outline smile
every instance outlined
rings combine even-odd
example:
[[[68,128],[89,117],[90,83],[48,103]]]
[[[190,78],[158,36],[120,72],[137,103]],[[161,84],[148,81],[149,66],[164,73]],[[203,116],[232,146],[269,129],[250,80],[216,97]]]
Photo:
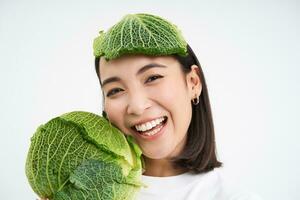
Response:
[[[165,116],[151,121],[140,125],[135,125],[135,126],[131,128],[134,129],[138,134],[146,136],[152,136],[158,133],[163,127],[167,121],[167,117]]]

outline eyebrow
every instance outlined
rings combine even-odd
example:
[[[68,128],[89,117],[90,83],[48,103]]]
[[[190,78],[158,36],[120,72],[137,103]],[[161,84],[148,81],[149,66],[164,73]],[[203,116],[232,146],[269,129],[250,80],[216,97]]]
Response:
[[[160,64],[155,63],[151,63],[149,64],[148,64],[144,66],[137,71],[136,76],[141,74],[150,69],[156,67],[162,68],[166,68],[167,66]],[[121,80],[119,77],[113,76],[115,77],[112,77],[105,79],[101,85],[102,89],[104,86],[105,85],[109,83],[116,82],[117,82]]]

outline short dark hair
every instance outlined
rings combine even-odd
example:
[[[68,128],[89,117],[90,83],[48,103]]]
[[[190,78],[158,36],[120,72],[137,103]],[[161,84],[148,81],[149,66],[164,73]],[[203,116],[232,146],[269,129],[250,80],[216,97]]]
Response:
[[[201,173],[210,171],[217,167],[222,166],[222,163],[217,159],[216,150],[214,127],[210,103],[209,98],[208,91],[203,72],[200,64],[198,60],[191,47],[187,44],[187,49],[188,55],[184,57],[177,55],[172,55],[177,59],[181,65],[181,70],[186,74],[191,71],[191,66],[196,64],[199,68],[199,75],[201,82],[202,86],[202,90],[199,99],[199,103],[196,105],[192,105],[192,118],[188,130],[187,140],[184,148],[180,155],[172,159],[174,167],[184,169],[196,173]],[[100,64],[100,57],[95,57],[95,68],[100,84],[101,82],[99,70]],[[106,114],[103,110],[104,116]]]

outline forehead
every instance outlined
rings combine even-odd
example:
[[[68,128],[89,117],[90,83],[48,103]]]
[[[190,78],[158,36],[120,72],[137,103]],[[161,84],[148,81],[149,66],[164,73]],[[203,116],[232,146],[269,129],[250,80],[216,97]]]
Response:
[[[179,62],[173,57],[171,56],[156,56],[136,55],[127,55],[113,60],[107,61],[102,57],[101,59],[100,57],[100,67],[99,71],[100,71],[101,80],[102,80],[107,77],[113,75],[124,75],[132,73],[134,73],[139,69],[144,66],[151,63],[154,63],[167,66],[167,68],[170,66],[176,65],[180,66]],[[171,69],[174,67],[170,68]]]

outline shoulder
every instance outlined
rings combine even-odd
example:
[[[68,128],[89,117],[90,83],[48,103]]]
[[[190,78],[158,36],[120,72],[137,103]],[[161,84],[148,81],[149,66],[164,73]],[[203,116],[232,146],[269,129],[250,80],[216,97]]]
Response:
[[[245,192],[244,190],[236,189],[225,184],[221,169],[215,169],[206,173],[196,174],[187,173],[175,176],[169,177],[153,177],[143,176],[142,179],[143,183],[148,186],[141,190],[137,199],[142,200],[151,200],[155,199],[166,200],[193,200],[197,199],[210,200],[263,200],[258,196],[249,192]],[[176,193],[173,191],[177,191]]]
[[[179,175],[168,177],[154,177],[142,176],[142,181],[147,187],[141,189],[137,199],[142,200],[151,200],[155,199],[166,200],[192,200],[196,199],[211,200],[215,198],[220,192],[221,187],[219,174],[215,171],[211,171],[206,173],[198,174],[186,173]],[[220,200],[219,198],[216,199]]]

